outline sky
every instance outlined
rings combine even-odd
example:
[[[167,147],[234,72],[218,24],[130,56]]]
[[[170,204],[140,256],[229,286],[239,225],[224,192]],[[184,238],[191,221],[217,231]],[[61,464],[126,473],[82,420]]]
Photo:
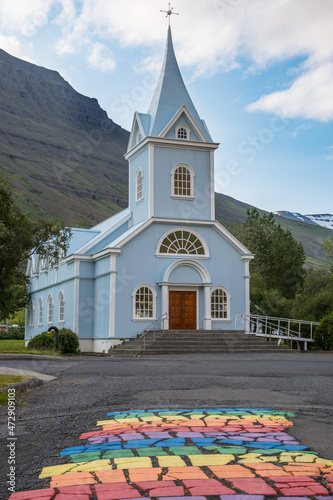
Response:
[[[199,114],[206,122],[215,142],[221,143],[215,158],[216,191],[268,211],[286,210],[306,214],[333,213],[333,0],[207,0],[174,0],[172,4],[174,15],[170,17],[175,51],[186,85]],[[81,94],[96,98],[111,119],[129,131],[134,111],[147,112],[163,61],[169,18],[161,10],[168,10],[168,3],[164,0],[0,0],[0,48],[14,56],[59,72]]]

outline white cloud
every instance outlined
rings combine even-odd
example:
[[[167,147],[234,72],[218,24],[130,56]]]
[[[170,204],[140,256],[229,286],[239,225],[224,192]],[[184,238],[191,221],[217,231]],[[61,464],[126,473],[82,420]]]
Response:
[[[277,114],[283,117],[314,119],[314,120],[325,121],[333,120],[333,94],[332,90],[333,74],[333,63],[325,63],[317,68],[307,71],[297,78],[295,82],[287,90],[272,93],[261,98],[247,107],[248,111],[264,111]]]
[[[195,77],[242,66],[245,70],[262,71],[278,62],[287,61],[297,69],[285,89],[262,97],[250,105],[247,109],[273,112],[284,116],[309,118],[324,121],[332,119],[332,102],[328,87],[332,79],[333,51],[333,0],[196,0],[174,0],[174,10],[181,15],[172,17],[173,34],[178,58],[181,65],[191,67]],[[0,0],[0,32],[5,36],[14,36],[22,41],[22,37],[30,37],[51,22],[62,30],[56,45],[56,51],[60,54],[75,54],[84,51],[89,62],[97,67],[111,70],[115,61],[105,56],[106,47],[113,52],[113,44],[128,48],[141,46],[150,49],[142,61],[136,63],[136,68],[152,70],[156,53],[160,56],[165,40],[167,21],[159,11],[164,6],[153,0],[75,0]],[[102,43],[105,49],[98,49]]]
[[[116,66],[115,60],[113,55],[111,51],[101,43],[97,42],[92,45],[90,54],[88,57],[88,61],[90,66],[101,71],[101,72],[105,72],[114,71]]]

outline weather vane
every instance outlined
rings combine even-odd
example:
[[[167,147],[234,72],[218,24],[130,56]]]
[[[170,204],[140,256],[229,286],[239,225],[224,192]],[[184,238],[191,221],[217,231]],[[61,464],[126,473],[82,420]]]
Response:
[[[177,13],[173,12],[173,8],[174,7],[170,8],[170,2],[169,5],[169,9],[166,11],[160,10],[160,12],[163,12],[167,14],[166,17],[169,17],[169,26],[170,24],[170,19],[171,15],[179,15],[179,13]]]

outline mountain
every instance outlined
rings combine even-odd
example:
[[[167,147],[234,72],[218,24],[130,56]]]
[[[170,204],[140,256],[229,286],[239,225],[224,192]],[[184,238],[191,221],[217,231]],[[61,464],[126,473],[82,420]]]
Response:
[[[123,156],[127,145],[129,133],[114,123],[100,107],[96,99],[92,99],[79,94],[56,72],[29,63],[13,57],[0,49],[0,169],[10,175],[17,199],[25,210],[34,215],[48,214],[53,216],[60,215],[69,226],[88,227],[113,214],[127,206],[127,190],[128,166]]]
[[[0,50],[0,172],[5,171],[11,178],[16,198],[23,209],[32,215],[60,216],[67,225],[74,227],[89,227],[105,219],[127,206],[128,192],[128,164],[124,159],[129,133],[113,122],[100,107],[97,101],[79,94],[56,72],[20,60]],[[329,262],[320,246],[323,241],[333,236],[333,230],[318,225],[318,221],[313,224],[276,215],[276,219],[285,229],[289,229],[297,240],[302,242],[307,256],[307,264],[322,267],[328,267]],[[232,231],[233,224],[245,221],[247,210],[253,206],[216,192],[216,218]]]
[[[305,222],[311,224],[317,225],[331,229],[333,229],[333,214],[313,214],[303,215],[299,213],[290,212],[286,211],[278,211],[273,214],[280,216],[290,219]]]
[[[316,224],[311,224],[302,221],[297,218],[288,218],[275,214],[275,221],[279,224],[286,230],[290,230],[294,238],[302,243],[306,256],[306,267],[315,267],[328,268],[330,261],[327,257],[325,252],[321,246],[322,242],[333,237],[333,230]],[[254,207],[222,194],[216,192],[216,218],[232,232],[234,223],[243,223],[247,216],[247,210]],[[263,214],[268,212],[258,209]]]

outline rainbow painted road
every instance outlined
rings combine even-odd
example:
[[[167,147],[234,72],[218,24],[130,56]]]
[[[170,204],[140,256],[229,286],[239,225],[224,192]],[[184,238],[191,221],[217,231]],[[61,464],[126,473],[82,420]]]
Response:
[[[106,419],[98,422],[96,430],[80,435],[80,445],[64,449],[60,454],[68,463],[47,467],[41,470],[40,478],[50,478],[50,488],[12,494],[9,500],[121,500],[130,499],[179,500],[185,498],[196,500],[288,500],[333,500],[333,461],[319,458],[317,454],[297,442],[286,430],[294,424],[289,419],[295,414],[262,409],[230,408],[175,410],[157,409],[107,413]]]

